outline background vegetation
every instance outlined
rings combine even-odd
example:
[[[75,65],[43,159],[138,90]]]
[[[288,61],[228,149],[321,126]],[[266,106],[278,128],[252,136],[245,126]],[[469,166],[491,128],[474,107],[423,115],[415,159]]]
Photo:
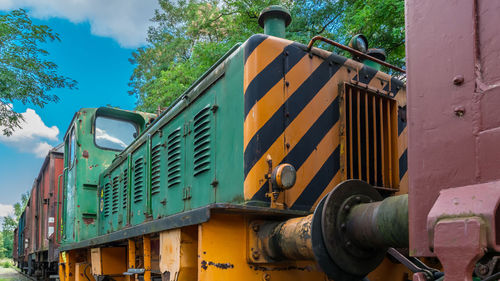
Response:
[[[137,110],[153,112],[159,107],[167,107],[222,55],[238,42],[243,42],[253,34],[263,32],[257,21],[261,10],[272,4],[279,4],[288,8],[292,16],[292,23],[287,29],[287,38],[305,44],[315,35],[321,35],[339,42],[346,44],[353,35],[361,33],[367,36],[371,47],[384,48],[389,55],[388,62],[403,67],[405,54],[404,49],[404,0],[331,0],[327,1],[311,0],[211,0],[207,1],[195,0],[159,0],[161,9],[156,11],[153,21],[153,25],[149,30],[147,40],[149,44],[135,52],[130,60],[136,67],[130,79],[130,94],[138,96]],[[330,49],[329,45],[323,48]]]
[[[2,230],[0,233],[0,259],[7,258],[12,258],[13,247],[14,231],[17,226],[20,217],[29,199],[29,191],[21,195],[21,202],[17,202],[13,205],[14,207],[14,214],[6,216],[2,218]],[[5,265],[12,263],[8,260],[2,260],[0,263],[0,267],[9,267]]]
[[[50,102],[58,102],[58,97],[49,92],[55,88],[67,88],[72,89],[76,87],[76,81],[61,75],[57,73],[57,65],[46,58],[49,53],[39,45],[43,43],[53,41],[59,41],[59,35],[46,25],[34,25],[25,10],[19,9],[6,14],[0,15],[0,126],[3,134],[10,135],[14,129],[19,128],[22,115],[13,109],[12,102],[18,101],[24,104],[29,103],[41,107]]]

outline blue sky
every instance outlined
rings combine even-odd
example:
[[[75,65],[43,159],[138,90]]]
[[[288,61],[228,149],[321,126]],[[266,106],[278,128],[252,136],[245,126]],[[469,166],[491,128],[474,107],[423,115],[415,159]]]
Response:
[[[30,189],[43,161],[46,149],[61,142],[65,132],[74,113],[82,107],[96,107],[110,105],[132,110],[135,106],[136,98],[127,94],[129,88],[127,84],[134,68],[128,61],[133,51],[144,44],[148,25],[157,5],[155,0],[102,1],[90,0],[85,2],[95,2],[94,5],[81,5],[81,1],[69,0],[16,0],[15,4],[9,0],[0,0],[0,12],[5,12],[14,8],[24,8],[28,10],[35,23],[48,25],[61,36],[61,42],[48,43],[44,46],[50,53],[48,58],[59,66],[59,73],[77,80],[78,90],[58,89],[51,92],[60,98],[60,102],[48,104],[42,108],[29,104],[14,103],[15,111],[26,112],[25,119],[29,120],[24,129],[18,132],[10,139],[0,136],[0,216],[4,216],[10,209],[12,204],[20,200],[20,195]],[[102,11],[110,10],[115,12],[106,14]],[[61,5],[53,5],[59,1]]]

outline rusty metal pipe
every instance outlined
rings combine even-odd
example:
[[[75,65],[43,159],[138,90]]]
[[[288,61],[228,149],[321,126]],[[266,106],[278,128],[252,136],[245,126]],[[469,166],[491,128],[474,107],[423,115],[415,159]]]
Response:
[[[394,70],[398,71],[402,73],[406,73],[406,71],[405,70],[373,57],[354,49],[334,41],[321,36],[314,36],[310,41],[308,44],[307,49],[308,53],[312,48],[313,46],[316,41],[322,41],[329,44],[339,48],[347,51],[360,57],[361,58],[367,59]]]
[[[303,217],[294,218],[281,222],[264,222],[258,227],[253,227],[253,231],[257,233],[258,240],[257,247],[266,255],[265,262],[288,260],[314,260],[331,279],[343,281],[361,279],[376,268],[384,259],[386,250],[390,247],[408,247],[408,195],[395,196],[383,199],[379,193],[369,184],[360,180],[347,180],[336,186],[333,191],[321,200],[313,214]]]
[[[346,233],[352,240],[355,243],[361,247],[370,249],[375,248],[383,249],[388,247],[403,248],[408,247],[409,242],[408,227],[408,195],[401,195],[386,198],[385,200],[377,202],[361,204],[353,207],[348,216],[346,225],[347,229]]]
[[[290,219],[284,222],[278,223],[271,223],[263,225],[259,233],[259,237],[263,243],[263,248],[267,256],[268,256],[275,260],[314,260],[314,254],[312,249],[311,230],[311,224],[313,215]]]

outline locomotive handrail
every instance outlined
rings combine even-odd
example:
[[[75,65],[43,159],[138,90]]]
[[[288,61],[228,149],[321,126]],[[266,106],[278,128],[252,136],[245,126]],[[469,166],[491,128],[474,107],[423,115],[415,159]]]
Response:
[[[64,171],[58,176],[57,195],[57,204],[56,223],[56,233],[55,238],[57,243],[59,243],[59,241],[60,221],[59,213],[60,209],[60,186],[61,178],[64,174],[68,167],[66,167],[62,170]]]
[[[316,41],[322,41],[326,43],[330,44],[334,46],[347,51],[358,56],[372,61],[387,67],[394,70],[398,71],[402,73],[406,73],[407,72],[403,69],[398,67],[390,64],[386,62],[373,57],[354,49],[324,37],[319,35],[313,37],[308,44],[307,48],[307,52],[310,52],[313,46]]]

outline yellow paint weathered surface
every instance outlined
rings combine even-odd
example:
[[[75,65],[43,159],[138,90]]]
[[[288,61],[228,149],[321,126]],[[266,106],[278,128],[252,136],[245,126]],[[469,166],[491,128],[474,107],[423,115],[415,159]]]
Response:
[[[197,237],[197,228],[196,227],[186,227],[182,229],[177,229],[165,231],[160,233],[160,270],[165,277],[165,281],[183,281],[196,280],[198,259],[197,258],[197,248],[198,244]]]
[[[95,248],[91,249],[91,254],[92,274],[97,275],[122,275],[127,269],[127,251],[126,247],[105,247],[101,248]]]
[[[314,262],[283,262],[278,264],[270,265],[264,264],[254,265],[247,263],[247,223],[245,218],[241,215],[214,214],[211,218],[210,221],[199,226],[198,231],[199,240],[198,247],[198,280],[209,281],[235,280],[248,281],[252,280],[257,281],[267,280],[278,281],[305,280],[328,280],[324,274],[318,271]]]
[[[86,262],[81,262],[83,263],[76,263],[75,266],[75,281],[95,281],[90,269],[90,264]]]

